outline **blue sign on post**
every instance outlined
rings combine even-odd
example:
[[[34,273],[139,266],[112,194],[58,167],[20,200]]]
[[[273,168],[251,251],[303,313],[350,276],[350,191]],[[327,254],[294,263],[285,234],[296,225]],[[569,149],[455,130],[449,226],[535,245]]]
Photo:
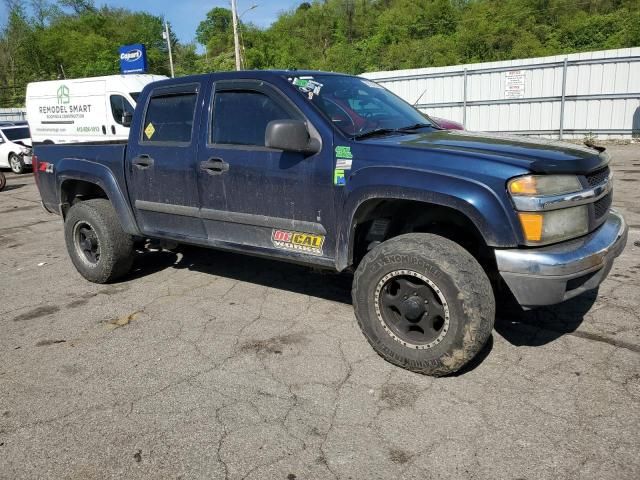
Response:
[[[132,45],[121,46],[119,50],[120,56],[120,65],[121,73],[143,73],[147,72],[147,59],[145,46],[142,44],[134,44]]]

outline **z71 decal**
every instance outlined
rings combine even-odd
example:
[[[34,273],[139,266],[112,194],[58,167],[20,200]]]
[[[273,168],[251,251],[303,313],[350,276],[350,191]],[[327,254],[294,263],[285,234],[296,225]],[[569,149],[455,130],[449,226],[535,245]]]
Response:
[[[272,242],[275,247],[283,249],[316,255],[323,255],[322,249],[325,237],[322,235],[318,235],[307,233],[273,229],[272,232]]]

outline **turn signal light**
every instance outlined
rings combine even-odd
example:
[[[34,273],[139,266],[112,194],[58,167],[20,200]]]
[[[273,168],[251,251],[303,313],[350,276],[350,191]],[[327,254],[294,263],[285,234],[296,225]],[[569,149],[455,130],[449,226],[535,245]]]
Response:
[[[543,226],[543,214],[538,213],[520,212],[518,213],[526,241],[531,242],[539,242],[542,240]]]
[[[511,181],[509,184],[509,190],[511,194],[516,195],[534,195],[538,194],[537,187],[536,176],[524,176]]]

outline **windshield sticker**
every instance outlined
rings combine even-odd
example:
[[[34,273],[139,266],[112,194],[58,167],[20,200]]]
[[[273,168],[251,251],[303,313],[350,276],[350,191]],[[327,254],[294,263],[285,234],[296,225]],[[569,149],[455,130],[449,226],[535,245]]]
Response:
[[[337,169],[337,167],[334,171],[334,185],[339,186],[345,186],[346,184],[345,170],[343,169]]]
[[[152,123],[149,123],[147,127],[145,128],[144,132],[147,138],[147,139],[151,139],[151,138],[155,132],[155,129]]]
[[[319,95],[322,88],[323,84],[314,80],[313,77],[296,77],[291,80],[292,84],[298,88],[302,92],[308,94],[308,98],[311,100],[314,95]]]
[[[325,237],[322,235],[316,235],[308,233],[274,229],[272,232],[272,242],[275,247],[287,250],[294,251],[316,255],[322,255],[323,253],[322,249]]]
[[[350,146],[336,146],[335,149],[335,154],[337,159],[346,159],[351,160],[353,157]]]

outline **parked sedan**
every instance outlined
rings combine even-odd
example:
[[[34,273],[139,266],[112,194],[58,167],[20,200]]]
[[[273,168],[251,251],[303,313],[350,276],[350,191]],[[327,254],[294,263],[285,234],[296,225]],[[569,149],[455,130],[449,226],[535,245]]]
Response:
[[[19,174],[24,172],[32,163],[32,145],[28,126],[0,126],[0,168],[9,167],[15,173]]]

